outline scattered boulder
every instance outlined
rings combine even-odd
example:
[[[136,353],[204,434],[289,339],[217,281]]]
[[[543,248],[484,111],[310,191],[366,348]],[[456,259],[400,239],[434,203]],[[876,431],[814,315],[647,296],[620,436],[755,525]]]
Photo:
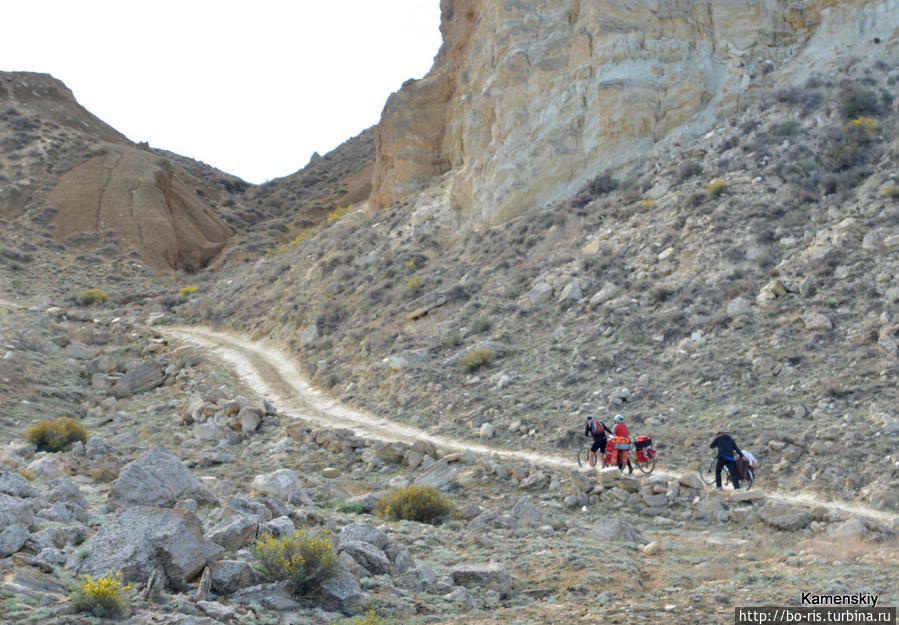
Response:
[[[518,526],[535,527],[546,525],[549,521],[549,516],[525,497],[518,499],[511,509],[511,515],[516,521]]]
[[[261,576],[248,562],[235,560],[221,560],[210,564],[212,587],[216,592],[223,594],[230,594],[238,590],[258,584],[262,581]]]
[[[505,565],[498,563],[462,563],[453,567],[451,571],[452,580],[457,585],[469,588],[473,587],[496,591],[503,598],[510,598],[512,589],[512,581],[511,576]]]
[[[230,601],[244,605],[258,605],[268,610],[279,611],[293,611],[301,609],[302,605],[294,598],[292,590],[292,583],[288,581],[266,584],[261,584],[241,589],[228,596]]]
[[[354,576],[346,571],[340,575],[324,581],[320,586],[322,607],[328,610],[337,611],[350,616],[363,612],[371,596],[362,590]]]
[[[151,390],[161,385],[164,381],[163,366],[154,361],[149,361],[129,370],[116,382],[112,389],[113,394],[120,399]]]
[[[609,516],[597,523],[590,534],[599,541],[610,542],[629,542],[639,544],[644,544],[649,542],[636,527],[625,521],[615,516]]]
[[[145,453],[139,458],[123,467],[114,483],[108,499],[113,505],[122,506],[136,505],[170,507],[185,499],[192,499],[199,504],[218,504],[216,496],[197,479],[176,455],[161,447],[158,447]]]
[[[341,530],[337,537],[337,547],[341,549],[344,543],[357,541],[370,544],[382,550],[388,543],[388,536],[384,531],[374,526],[363,523],[350,523]]]
[[[388,574],[390,571],[390,563],[384,551],[367,542],[348,540],[340,542],[340,549],[349,555],[360,565],[369,572],[374,575]]]
[[[17,552],[20,550],[28,539],[30,534],[28,528],[19,522],[6,527],[0,534],[0,557],[5,557]]]
[[[705,486],[699,476],[692,472],[687,472],[679,477],[678,481],[681,486],[698,490],[703,490]]]
[[[303,487],[296,472],[290,469],[279,469],[271,473],[259,475],[255,476],[251,484],[251,488],[256,491],[263,494],[278,498],[284,501],[288,501],[293,494],[303,490]]]
[[[420,475],[414,480],[414,484],[419,485],[428,485],[442,491],[449,490],[454,483],[453,481],[456,476],[458,471],[453,465],[449,463],[449,457],[444,457],[433,465],[425,472]]]
[[[211,554],[215,552],[203,538],[202,524],[195,514],[188,510],[134,506],[118,512],[76,551],[71,552],[65,566],[77,574],[104,575],[109,571],[122,571],[125,581],[145,582],[157,566],[161,567],[169,581],[187,582],[203,571]]]
[[[550,477],[541,471],[536,471],[521,481],[519,487],[524,490],[537,490],[546,488],[550,482]]]
[[[256,519],[238,514],[226,519],[216,525],[207,532],[205,538],[229,551],[234,552],[248,544],[255,538],[259,524]]]
[[[37,490],[31,486],[31,483],[20,474],[8,471],[0,472],[0,493],[12,496],[18,498],[28,498],[37,496]]]
[[[12,497],[6,494],[0,493],[0,527],[5,528],[15,524],[22,524],[28,527],[32,526],[34,522],[34,512],[35,502],[31,500]]]
[[[808,527],[815,518],[813,514],[809,512],[788,504],[782,504],[768,503],[759,509],[759,518],[766,524],[779,530],[794,532]]]

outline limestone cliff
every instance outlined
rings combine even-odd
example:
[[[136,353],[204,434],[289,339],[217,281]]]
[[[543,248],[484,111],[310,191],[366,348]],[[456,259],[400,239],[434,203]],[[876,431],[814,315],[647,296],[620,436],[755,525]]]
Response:
[[[801,84],[811,71],[825,71],[849,54],[874,54],[899,40],[899,0],[539,0],[441,0],[443,45],[429,74],[420,81],[410,81],[387,101],[378,130],[372,201],[374,207],[386,206],[442,175],[451,208],[459,210],[463,220],[475,223],[497,221],[572,194],[605,169],[619,169],[650,157],[658,143],[696,135],[741,106],[741,98],[761,84]]]

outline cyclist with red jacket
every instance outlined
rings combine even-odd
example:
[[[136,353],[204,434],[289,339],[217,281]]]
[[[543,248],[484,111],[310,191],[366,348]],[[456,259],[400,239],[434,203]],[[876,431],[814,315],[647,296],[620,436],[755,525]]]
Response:
[[[613,436],[620,437],[627,439],[627,442],[630,443],[629,432],[628,428],[624,422],[624,417],[619,414],[614,417],[615,425],[613,428]],[[619,453],[618,467],[623,473],[624,464],[622,460],[622,456],[623,454]],[[633,469],[630,460],[629,453],[627,459],[628,472],[633,474]]]

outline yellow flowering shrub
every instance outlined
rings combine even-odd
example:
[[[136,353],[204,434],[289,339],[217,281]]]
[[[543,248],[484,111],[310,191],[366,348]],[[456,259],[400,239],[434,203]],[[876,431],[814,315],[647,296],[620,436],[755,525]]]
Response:
[[[338,219],[344,215],[354,209],[354,204],[351,203],[345,207],[338,206],[335,210],[330,212],[328,215],[327,220],[329,223]]]
[[[384,623],[376,614],[375,610],[370,610],[363,615],[359,615],[351,619],[342,619],[336,622],[335,625],[381,625]]]
[[[854,119],[847,124],[847,128],[861,128],[872,134],[876,132],[878,128],[878,123],[874,118],[863,116],[861,116]]]
[[[719,196],[727,190],[728,186],[727,182],[719,179],[712,179],[706,186],[706,192],[715,197]]]
[[[375,510],[379,515],[396,520],[409,520],[428,523],[432,523],[452,513],[453,507],[450,499],[431,486],[413,484],[407,487],[395,489],[377,501],[375,505]]]
[[[38,451],[46,451],[55,452],[63,450],[66,446],[77,441],[86,442],[88,431],[75,419],[68,417],[54,419],[46,419],[28,428],[25,434],[27,440],[37,446]]]
[[[109,573],[101,577],[84,576],[84,580],[72,594],[72,603],[75,610],[81,612],[88,612],[97,617],[112,617],[123,613],[128,606],[127,592],[131,587],[123,585],[121,579],[122,575],[120,571],[114,574]]]
[[[261,571],[270,578],[280,581],[291,581],[296,594],[302,594],[326,580],[339,574],[341,570],[337,552],[334,546],[329,532],[325,531],[316,535],[308,534],[305,529],[296,529],[292,535],[279,537],[269,534],[264,535],[256,541],[254,552],[260,564]]]
[[[422,286],[423,282],[420,276],[416,274],[408,281],[407,286],[410,291],[418,291]]]
[[[891,185],[883,190],[883,195],[889,198],[894,199],[899,199],[899,186]]]
[[[295,238],[288,242],[280,245],[274,248],[268,248],[266,251],[266,257],[274,256],[285,252],[297,245],[311,234],[315,230],[312,228],[307,228],[299,233]]]
[[[199,288],[195,285],[188,285],[180,288],[179,294],[183,297],[188,297],[196,292]]]
[[[465,353],[457,360],[458,364],[464,368],[467,372],[472,372],[487,364],[492,361],[496,354],[495,351],[489,348],[475,348]]]
[[[78,301],[84,305],[88,305],[96,303],[99,304],[104,303],[108,296],[107,293],[100,289],[96,288],[94,288],[81,291],[78,295]]]

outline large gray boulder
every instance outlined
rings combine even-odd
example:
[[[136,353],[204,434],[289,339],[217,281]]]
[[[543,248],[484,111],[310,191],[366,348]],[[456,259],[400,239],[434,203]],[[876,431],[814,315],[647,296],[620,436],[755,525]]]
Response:
[[[794,532],[808,527],[815,518],[812,513],[788,504],[777,504],[769,503],[760,508],[758,514],[760,519],[766,524],[777,529],[784,531]]]
[[[255,476],[250,486],[254,491],[280,499],[284,501],[288,501],[292,495],[303,490],[303,485],[295,471],[289,469],[283,468],[270,473]]]
[[[28,498],[37,496],[37,490],[31,486],[31,483],[21,475],[13,472],[4,471],[0,473],[0,493],[12,496],[18,498]]]
[[[431,486],[442,491],[448,491],[454,484],[454,480],[458,472],[455,466],[451,464],[444,458],[434,464],[426,471],[420,475],[414,480],[414,484],[418,485]]]
[[[511,576],[505,565],[498,563],[462,563],[454,566],[451,571],[453,583],[468,588],[476,587],[496,591],[503,598],[507,598],[511,595],[512,585]]]
[[[170,507],[186,499],[192,499],[199,504],[215,504],[219,502],[212,492],[197,480],[177,456],[161,447],[145,452],[141,457],[122,468],[109,495],[109,502],[121,507],[133,505]]]
[[[518,499],[512,507],[510,512],[512,517],[517,521],[517,525],[521,527],[534,527],[548,524],[550,521],[549,515],[534,504],[527,498],[523,497]]]
[[[229,594],[260,583],[262,579],[261,574],[254,570],[248,562],[236,560],[221,560],[211,564],[210,568],[212,588],[217,592],[223,594]]]
[[[593,537],[600,541],[609,542],[630,542],[640,544],[644,544],[649,542],[640,532],[638,529],[629,523],[615,516],[609,516],[598,522],[594,527],[591,533]]]
[[[163,366],[155,361],[149,361],[129,370],[120,378],[116,381],[112,389],[113,394],[118,398],[124,398],[132,395],[150,390],[162,384],[164,380]]]
[[[187,582],[202,572],[211,555],[215,553],[215,547],[204,540],[201,522],[192,511],[181,509],[170,509],[136,506],[118,512],[88,540],[70,554],[65,566],[77,574],[104,575],[109,571],[122,571],[125,581],[145,582],[156,567],[163,569],[168,580],[179,582]]]
[[[219,545],[228,551],[235,552],[251,542],[255,538],[259,524],[257,519],[239,514],[237,514],[222,521],[209,530],[206,535],[206,539]]]
[[[363,612],[370,598],[369,594],[363,591],[354,576],[347,571],[340,575],[324,581],[321,585],[321,605],[325,610],[337,611],[350,616]]]
[[[5,528],[18,523],[30,527],[34,525],[34,499],[22,499],[5,494],[0,493],[0,528]]]
[[[350,523],[341,530],[337,537],[337,546],[342,547],[345,542],[358,541],[368,543],[375,546],[379,549],[383,549],[387,544],[389,539],[386,533],[382,530],[374,526],[363,523]]]
[[[341,551],[352,557],[354,561],[363,567],[369,572],[374,575],[388,574],[390,571],[390,563],[386,555],[383,550],[369,543],[360,541],[345,541],[341,543]]]
[[[30,535],[28,528],[24,525],[20,523],[16,523],[4,528],[0,533],[0,557],[5,557],[17,552],[21,549]]]

